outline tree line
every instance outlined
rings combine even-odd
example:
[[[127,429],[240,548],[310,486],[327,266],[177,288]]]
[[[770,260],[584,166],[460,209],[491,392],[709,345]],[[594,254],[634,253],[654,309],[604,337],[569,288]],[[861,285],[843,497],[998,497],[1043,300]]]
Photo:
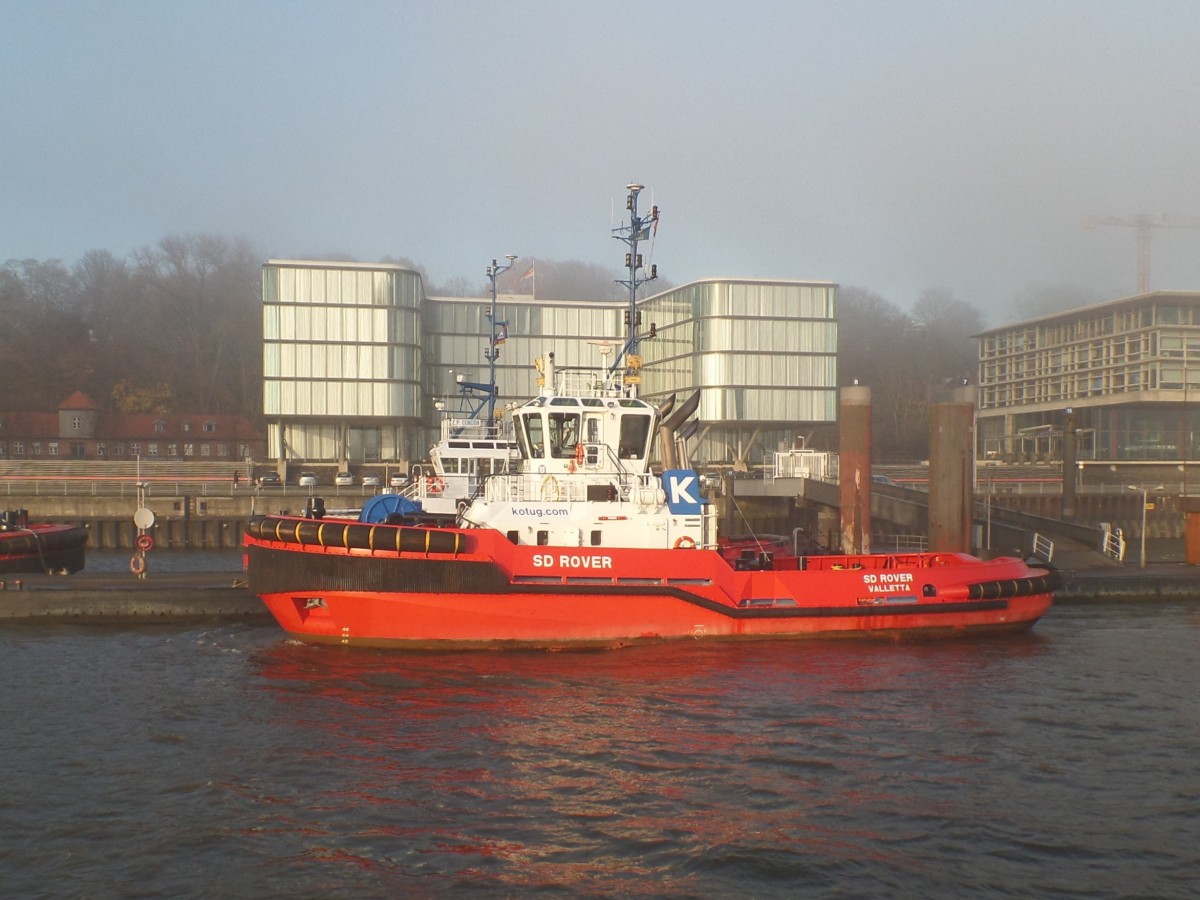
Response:
[[[0,267],[0,349],[3,356],[4,409],[51,411],[73,391],[82,390],[107,409],[123,412],[203,412],[257,416],[262,410],[262,366],[261,253],[248,242],[209,235],[170,236],[123,259],[105,250],[92,250],[71,266],[59,260],[9,260]],[[581,262],[536,261],[537,295],[559,299],[619,299],[623,290],[615,285],[616,270]],[[441,285],[432,282],[423,267],[402,256],[382,260],[420,271],[428,295],[488,297],[490,281],[458,276]],[[535,280],[521,277],[528,270],[519,265],[503,274],[497,286],[502,293],[531,293]]]
[[[105,408],[126,412],[202,412],[251,415],[261,412],[261,257],[248,243],[211,236],[169,237],[122,260],[105,250],[90,251],[71,267],[58,260],[9,260],[0,270],[0,352],[4,353],[5,407],[14,410],[53,410],[71,392],[81,389]]]
[[[74,390],[82,390],[106,408],[124,412],[206,412],[257,417],[262,411],[261,254],[247,242],[206,235],[168,237],[123,259],[103,250],[91,251],[70,267],[58,260],[11,260],[0,267],[0,352],[3,356],[4,407],[10,410],[52,410]],[[858,383],[872,387],[874,445],[881,456],[912,460],[928,455],[929,405],[949,398],[953,386],[977,379],[977,346],[972,337],[984,328],[980,310],[942,290],[925,291],[908,312],[868,289],[844,286],[839,293],[839,384]],[[624,273],[584,262],[536,261],[537,296],[558,299],[623,299],[623,290],[613,282]],[[402,257],[384,260],[421,271],[429,295],[488,296],[491,282],[457,277],[442,285],[433,284],[420,266]],[[519,263],[497,283],[503,293],[529,293],[531,288]],[[652,285],[655,292],[670,287],[660,280]]]

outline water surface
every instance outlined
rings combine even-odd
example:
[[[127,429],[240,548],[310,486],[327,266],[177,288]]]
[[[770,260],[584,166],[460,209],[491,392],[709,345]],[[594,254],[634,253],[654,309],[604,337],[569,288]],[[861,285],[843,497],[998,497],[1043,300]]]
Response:
[[[0,708],[7,784],[0,796],[0,891],[14,897],[751,896],[1193,896],[1200,876],[1200,608],[1162,603],[1139,606],[1059,607],[1029,635],[958,642],[902,643],[818,641],[664,645],[611,652],[407,654],[304,646],[268,626],[6,627],[0,631]]]

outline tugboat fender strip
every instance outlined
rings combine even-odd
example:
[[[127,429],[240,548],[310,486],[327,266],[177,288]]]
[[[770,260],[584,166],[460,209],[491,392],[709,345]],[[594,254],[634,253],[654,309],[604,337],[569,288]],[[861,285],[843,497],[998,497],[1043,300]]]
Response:
[[[1044,575],[1034,577],[975,583],[968,586],[967,595],[970,599],[997,599],[1041,594],[1051,592],[1061,585],[1061,574],[1056,571],[1051,571]]]
[[[359,549],[371,551],[414,552],[458,555],[466,550],[466,539],[460,532],[433,528],[381,525],[352,522],[339,523],[327,521],[270,517],[251,519],[246,532],[254,538],[288,544],[319,547],[340,547],[346,550]],[[395,536],[391,540],[386,537],[389,532]]]

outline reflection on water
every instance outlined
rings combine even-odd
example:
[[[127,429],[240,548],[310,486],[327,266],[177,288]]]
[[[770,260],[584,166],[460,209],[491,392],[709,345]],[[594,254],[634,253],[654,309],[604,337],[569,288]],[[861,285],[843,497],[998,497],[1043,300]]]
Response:
[[[163,550],[153,549],[145,554],[148,570],[152,572],[162,571],[171,572],[236,572],[242,570],[242,551],[235,549],[209,550]],[[128,573],[130,558],[135,552],[110,550],[102,551],[88,549],[87,553],[85,571],[91,573]]]
[[[18,733],[13,776],[25,787],[6,805],[1,840],[22,837],[28,852],[15,854],[17,887],[56,880],[92,896],[170,892],[190,872],[190,892],[212,896],[584,895],[693,896],[830,896],[1006,894],[1185,895],[1198,863],[1196,667],[1200,620],[1193,609],[1157,606],[1141,610],[1066,608],[1054,611],[1033,634],[978,641],[918,643],[836,642],[691,643],[592,653],[409,654],[308,647],[267,629],[28,632],[23,642],[4,635],[2,671],[32,706],[31,725]],[[175,865],[150,862],[150,849],[167,847]],[[46,869],[44,853],[73,863]]]

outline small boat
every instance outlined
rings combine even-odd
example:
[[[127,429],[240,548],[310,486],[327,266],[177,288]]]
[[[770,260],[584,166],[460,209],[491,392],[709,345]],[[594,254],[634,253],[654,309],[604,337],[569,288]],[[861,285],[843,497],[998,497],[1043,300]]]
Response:
[[[637,217],[637,185],[630,185],[631,224],[627,229],[630,300],[629,337],[610,362],[615,345],[602,345],[598,367],[559,368],[552,352],[537,360],[540,393],[511,411],[511,454],[508,437],[478,436],[445,425],[429,471],[418,480],[420,495],[376,500],[389,508],[365,505],[358,520],[278,515],[252,517],[244,537],[249,584],[287,634],[312,643],[428,649],[499,648],[610,648],[675,639],[757,639],[835,636],[963,635],[1028,629],[1048,610],[1058,573],[1011,556],[985,561],[964,553],[819,554],[802,552],[786,539],[720,536],[716,504],[705,496],[708,487],[687,458],[700,392],[676,406],[674,395],[657,406],[642,399],[635,297],[642,278],[637,243],[651,220]],[[492,462],[474,466],[457,479],[467,450]],[[650,466],[656,451],[662,471]]]
[[[47,523],[30,523],[26,509],[0,511],[0,573],[40,573],[69,574],[83,569],[85,564],[85,548],[88,537],[88,531],[81,526]]]

